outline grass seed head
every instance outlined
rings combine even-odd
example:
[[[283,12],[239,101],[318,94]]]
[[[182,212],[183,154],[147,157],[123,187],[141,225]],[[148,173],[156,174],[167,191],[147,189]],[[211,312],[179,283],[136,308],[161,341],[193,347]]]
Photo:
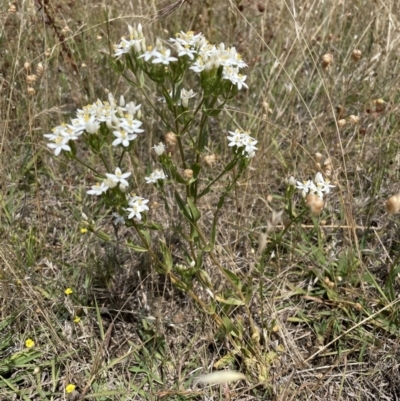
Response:
[[[357,62],[361,59],[362,53],[359,49],[354,49],[351,56],[353,60],[353,61]]]
[[[393,215],[399,213],[400,209],[400,194],[397,194],[392,196],[387,200],[386,205],[386,209],[388,214],[392,214]]]
[[[26,83],[29,85],[34,84],[37,80],[37,75],[33,74],[31,74],[26,76]]]
[[[326,70],[329,68],[333,61],[333,55],[328,53],[322,56],[322,67],[325,71]]]
[[[193,170],[189,169],[185,169],[183,173],[183,177],[187,180],[190,180],[193,176]]]
[[[311,211],[314,215],[320,215],[324,207],[325,201],[318,196],[319,195],[311,194],[311,193],[306,196],[306,204],[307,206]]]
[[[214,154],[210,155],[208,155],[204,156],[203,160],[207,167],[212,167],[215,163],[217,159],[216,155]]]
[[[39,63],[37,66],[36,70],[36,74],[38,77],[42,77],[44,72],[44,67],[42,63]]]
[[[15,5],[10,3],[9,5],[8,12],[12,14],[15,14],[17,11],[17,9]]]
[[[169,148],[173,148],[175,147],[177,143],[177,139],[176,134],[172,132],[168,132],[165,136],[165,141]]]
[[[353,125],[357,125],[359,123],[360,119],[359,117],[354,115],[350,115],[349,118],[349,122]]]

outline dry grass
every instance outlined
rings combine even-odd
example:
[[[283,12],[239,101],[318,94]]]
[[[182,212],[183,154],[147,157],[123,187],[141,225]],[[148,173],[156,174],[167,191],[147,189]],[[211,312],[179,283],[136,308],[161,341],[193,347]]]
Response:
[[[397,1],[244,1],[185,1],[168,15],[170,1],[113,1],[105,7],[103,1],[27,0],[11,6],[2,4],[0,19],[0,301],[0,400],[60,400],[64,399],[127,400],[394,400],[400,397],[399,287],[400,257],[398,217],[387,215],[384,206],[388,196],[400,192],[399,67],[400,13]],[[258,155],[221,212],[217,251],[220,265],[233,271],[250,290],[250,317],[243,308],[221,307],[218,313],[232,321],[241,337],[242,349],[232,347],[230,327],[220,328],[187,297],[154,271],[148,258],[116,244],[79,231],[82,212],[95,216],[105,233],[115,235],[108,219],[84,193],[94,178],[86,171],[50,154],[41,136],[66,119],[78,107],[106,96],[106,91],[137,96],[109,67],[108,51],[126,30],[126,23],[144,22],[147,37],[164,36],[183,30],[202,31],[214,44],[221,41],[235,46],[249,65],[247,70],[249,89],[231,102],[221,118],[210,123],[210,142],[218,144],[221,132],[239,126],[250,130],[259,142]],[[312,176],[321,169],[337,184],[320,218],[307,215],[283,234],[282,225],[264,235],[273,211],[287,209],[285,178],[292,175],[301,180]],[[207,388],[195,383],[196,376],[220,367],[244,372],[249,381]],[[139,184],[151,162],[148,150],[164,133],[156,118],[145,121],[147,136],[138,152]],[[219,188],[200,205],[205,228],[211,222]],[[35,94],[28,95],[26,76],[35,72],[40,61],[44,67],[44,73],[33,86]],[[176,261],[183,257],[184,245],[171,233],[169,243]],[[207,258],[204,263],[213,283],[224,291],[224,282]],[[153,212],[154,220],[170,219],[161,208]],[[64,388],[69,383],[77,384],[76,391],[67,397]],[[334,56],[329,67],[322,62],[325,54]],[[25,339],[33,339],[36,345],[27,351]],[[149,199],[157,201],[157,193],[146,189]],[[74,290],[70,297],[63,294],[67,286]],[[362,54],[358,61],[353,53],[358,48]],[[30,71],[24,68],[25,61],[31,63]],[[250,318],[257,330],[250,331]],[[122,239],[130,232],[119,232]]]

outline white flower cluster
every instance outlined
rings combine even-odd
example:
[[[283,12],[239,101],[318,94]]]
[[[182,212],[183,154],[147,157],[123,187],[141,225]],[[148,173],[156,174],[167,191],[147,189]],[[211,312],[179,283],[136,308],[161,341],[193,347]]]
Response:
[[[224,43],[222,43],[217,46],[206,43],[199,49],[197,58],[194,64],[189,68],[200,74],[203,71],[207,71],[218,68],[222,65],[223,69],[222,74],[224,79],[231,81],[231,83],[237,86],[239,90],[243,87],[249,88],[245,82],[247,76],[240,74],[239,70],[247,66],[239,54],[233,46],[226,49]]]
[[[150,209],[149,208],[146,204],[150,201],[148,200],[138,196],[134,196],[129,198],[129,206],[131,206],[126,209],[130,214],[128,215],[128,219],[133,219],[131,218],[135,217],[139,220],[141,220],[141,213]]]
[[[131,175],[132,172],[122,173],[121,169],[117,167],[114,174],[106,173],[106,178],[100,183],[95,184],[91,189],[86,192],[91,195],[95,195],[99,196],[106,192],[110,188],[114,188],[119,184],[120,189],[124,191],[126,190],[129,184],[126,179]]]
[[[315,177],[314,183],[312,180],[304,181],[303,183],[299,181],[296,182],[296,188],[302,191],[302,196],[305,197],[309,193],[318,195],[319,198],[323,199],[323,194],[330,194],[330,188],[334,188],[335,186],[330,184],[330,181],[324,179],[321,173],[318,172]]]
[[[228,80],[240,90],[244,87],[249,88],[245,82],[247,76],[240,73],[240,69],[247,66],[239,54],[234,47],[225,48],[224,42],[217,46],[209,44],[202,33],[194,34],[193,31],[177,33],[175,38],[168,39],[172,43],[178,57],[187,57],[192,63],[190,69],[198,73],[223,67],[222,75],[224,79]],[[150,46],[146,49],[145,40],[142,31],[142,27],[139,23],[137,30],[128,25],[130,34],[128,39],[123,37],[118,45],[115,45],[115,51],[114,56],[117,58],[133,49],[136,54],[140,54],[138,58],[142,58],[147,62],[151,61],[152,64],[159,64],[168,65],[172,62],[178,61],[177,57],[171,56],[171,50],[163,45],[162,41],[158,38],[154,47]]]
[[[85,132],[91,134],[97,133],[100,128],[101,123],[105,123],[109,129],[113,130],[113,134],[116,138],[113,142],[113,147],[121,144],[125,147],[128,147],[131,141],[137,137],[137,133],[144,132],[141,128],[142,122],[134,118],[137,114],[140,118],[140,109],[141,105],[137,105],[133,102],[126,103],[122,95],[118,105],[113,96],[109,93],[108,100],[103,102],[98,100],[94,103],[77,110],[76,117],[71,120],[70,124],[63,124],[54,128],[50,134],[43,135],[51,141],[47,146],[54,150],[56,156],[60,154],[62,150],[67,151],[71,151],[71,147],[68,145],[69,141],[75,141]]]
[[[255,156],[255,152],[257,148],[255,145],[259,142],[250,136],[249,132],[236,129],[234,132],[228,131],[231,136],[228,136],[229,144],[230,147],[236,146],[238,149],[242,149],[242,155],[246,155],[249,159]]]
[[[163,171],[159,169],[157,169],[150,174],[150,176],[144,178],[147,184],[153,183],[155,183],[159,180],[165,180],[167,177]]]
[[[146,51],[145,39],[142,32],[142,26],[140,23],[136,29],[128,25],[129,35],[128,39],[122,36],[121,41],[118,45],[114,45],[114,52],[115,50],[114,56],[119,57],[128,52],[133,48],[136,53],[141,53]]]

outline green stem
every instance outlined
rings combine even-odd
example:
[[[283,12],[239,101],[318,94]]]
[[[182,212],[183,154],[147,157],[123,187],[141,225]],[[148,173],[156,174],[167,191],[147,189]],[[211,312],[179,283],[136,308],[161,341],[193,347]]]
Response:
[[[97,175],[102,176],[104,175],[98,173],[95,169],[90,166],[75,156],[75,160],[77,161],[84,166],[89,169]]]

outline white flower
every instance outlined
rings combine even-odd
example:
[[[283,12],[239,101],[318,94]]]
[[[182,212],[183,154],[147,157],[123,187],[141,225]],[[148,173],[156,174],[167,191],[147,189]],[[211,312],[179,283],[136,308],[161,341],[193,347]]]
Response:
[[[129,200],[129,205],[130,207],[126,209],[126,210],[131,213],[128,215],[128,219],[133,219],[131,218],[135,217],[140,220],[141,220],[141,213],[147,210],[149,210],[148,206],[146,205],[149,201],[148,200],[141,197],[135,196],[134,196]]]
[[[113,212],[112,215],[114,217],[113,224],[115,225],[122,224],[120,225],[125,225],[125,221],[124,217],[115,212]]]
[[[312,180],[310,180],[302,182],[298,181],[297,182],[296,188],[301,190],[302,192],[302,196],[305,197],[309,192],[313,193],[316,191],[316,187]]]
[[[196,50],[192,49],[191,49],[189,45],[186,45],[182,46],[179,42],[175,42],[175,47],[177,54],[178,52],[178,57],[182,57],[186,55],[187,56],[192,60],[194,59],[194,54],[198,53],[197,52]]]
[[[109,187],[103,182],[100,184],[101,183],[96,183],[95,185],[91,187],[92,189],[87,191],[88,194],[90,195],[94,195],[98,196],[104,193],[108,190]]]
[[[201,73],[205,68],[205,64],[203,58],[201,57],[199,57],[195,62],[189,69],[190,69],[197,73]]]
[[[243,86],[244,87],[248,88],[247,83],[246,85],[244,81],[246,80],[247,76],[240,74],[238,68],[230,67],[224,67],[223,72],[223,79],[228,79],[232,84],[237,86],[239,90],[241,90]]]
[[[159,144],[154,146],[153,148],[155,152],[158,156],[160,156],[164,153],[165,153],[166,148],[164,144],[161,141]]]
[[[130,145],[130,141],[136,139],[137,135],[135,134],[128,134],[125,130],[121,129],[119,130],[113,131],[113,135],[117,137],[116,138],[112,143],[113,146],[117,146],[121,143],[124,147],[128,147]]]
[[[334,185],[330,185],[330,181],[329,180],[325,181],[321,173],[319,172],[315,175],[316,191],[319,197],[321,198],[323,197],[323,193],[329,194],[330,192],[330,188],[334,188],[335,187]]]
[[[109,178],[107,178],[103,180],[104,185],[108,187],[109,188],[113,188],[117,186],[119,184],[113,180]]]
[[[115,171],[115,174],[106,173],[106,177],[116,184],[120,183],[125,186],[128,186],[129,184],[127,180],[126,182],[126,178],[130,176],[132,172],[122,173],[120,168],[118,166]]]
[[[134,115],[140,110],[141,106],[140,104],[136,106],[136,105],[132,100],[131,103],[130,101],[126,107],[126,111],[132,116],[136,116]]]
[[[152,61],[153,64],[160,64],[169,65],[170,61],[171,62],[179,60],[175,57],[170,56],[171,54],[171,50],[169,49],[164,49],[161,51],[157,51],[154,53],[154,57]]]
[[[71,147],[66,143],[70,140],[67,138],[62,136],[58,136],[54,139],[54,143],[51,143],[47,144],[47,146],[55,151],[55,155],[58,156],[61,152],[63,150],[67,151],[71,151]]]
[[[227,131],[232,135],[227,137],[230,142],[228,146],[232,147],[234,146],[238,148],[243,148],[242,155],[247,155],[247,157],[251,158],[255,156],[255,152],[257,149],[256,145],[258,141],[251,137],[247,131],[242,131],[236,128],[235,132]]]
[[[145,177],[146,184],[155,183],[159,180],[163,180],[167,178],[165,174],[162,170],[157,169],[151,173],[149,177]]]
[[[182,88],[180,96],[181,98],[182,106],[185,108],[189,107],[188,106],[188,100],[193,97],[197,95],[193,91],[193,89],[191,89],[188,91],[187,91],[183,88]]]
[[[142,124],[142,122],[138,120],[133,119],[133,116],[129,114],[125,114],[125,116],[119,119],[118,123],[119,127],[123,129],[129,133],[129,134],[140,133],[144,132],[144,130],[140,128]]]

